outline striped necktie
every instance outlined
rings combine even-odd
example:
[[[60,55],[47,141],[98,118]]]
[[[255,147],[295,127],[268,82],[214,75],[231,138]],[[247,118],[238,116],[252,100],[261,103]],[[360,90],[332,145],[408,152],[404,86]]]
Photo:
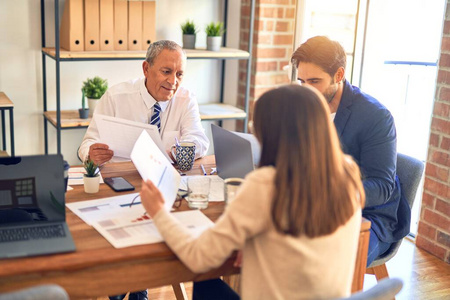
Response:
[[[155,125],[157,126],[159,131],[160,131],[161,122],[160,120],[160,116],[161,108],[158,102],[156,102],[153,107],[154,109],[153,116],[152,114],[150,123],[151,125]]]

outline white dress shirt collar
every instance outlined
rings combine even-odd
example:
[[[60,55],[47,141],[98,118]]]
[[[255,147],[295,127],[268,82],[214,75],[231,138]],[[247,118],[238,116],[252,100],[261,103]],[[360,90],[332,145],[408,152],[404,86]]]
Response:
[[[146,86],[145,84],[146,78],[144,78],[141,80],[140,87],[140,91],[141,95],[144,100],[144,102],[149,110],[153,108],[154,104],[157,102],[151,95],[148,91]],[[161,110],[163,113],[165,111],[172,99],[171,100],[165,101],[159,101],[158,103],[160,104]]]

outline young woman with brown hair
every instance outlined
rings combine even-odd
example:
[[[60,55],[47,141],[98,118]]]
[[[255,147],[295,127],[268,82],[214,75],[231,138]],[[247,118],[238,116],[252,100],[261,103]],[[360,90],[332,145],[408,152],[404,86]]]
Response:
[[[316,299],[348,296],[350,293],[361,221],[361,208],[364,204],[364,193],[357,165],[341,151],[336,131],[330,117],[329,109],[322,95],[312,89],[290,84],[267,92],[256,102],[253,122],[255,134],[262,147],[259,168],[248,175],[239,192],[213,227],[207,230],[197,238],[193,238],[163,207],[164,201],[158,189],[149,181],[143,184],[141,194],[142,202],[169,246],[193,272],[203,272],[219,266],[236,250],[243,249],[242,283],[242,299]],[[215,295],[212,299],[220,299],[226,296],[214,288]],[[206,295],[212,297],[210,290]]]

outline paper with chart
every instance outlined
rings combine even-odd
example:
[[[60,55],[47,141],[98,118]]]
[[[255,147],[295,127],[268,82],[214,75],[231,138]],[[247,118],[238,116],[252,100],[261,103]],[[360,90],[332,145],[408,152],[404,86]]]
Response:
[[[210,175],[212,176],[207,176],[212,179],[211,180],[209,199],[210,202],[217,202],[224,201],[224,180],[218,176],[216,175]],[[187,184],[188,178],[193,177],[195,176],[182,176],[180,182],[179,189],[183,190],[187,190]],[[202,175],[194,175],[197,176],[204,176]]]
[[[165,202],[165,207],[169,212],[176,198],[180,181],[180,175],[167,159],[164,156],[147,132],[143,131],[136,142],[131,153],[131,158],[136,168],[143,179],[144,180],[151,180],[159,189],[163,195]]]
[[[106,239],[116,248],[122,248],[137,245],[148,244],[162,242],[163,240],[152,220],[148,215],[144,215],[144,209],[140,201],[135,201],[130,208],[130,204],[137,193],[113,197],[65,204],[67,207],[88,224],[92,226]],[[206,229],[212,226],[213,222],[198,210],[186,211],[173,213],[173,216],[194,235],[198,235]]]
[[[164,147],[157,127],[153,125],[118,118],[99,114],[94,114],[94,120],[98,129],[101,142],[107,144],[114,152],[114,156],[122,158],[129,159],[134,145],[136,141],[142,132],[142,131],[146,131],[162,153],[163,153],[165,158],[170,162],[172,161],[166,152]]]
[[[109,219],[114,218],[123,214],[142,215],[145,211],[144,207],[143,207],[139,198],[138,199],[139,193],[132,193],[118,196],[80,202],[66,203],[66,206],[86,223],[91,226],[96,222],[100,220]],[[134,202],[132,200],[136,198]],[[132,201],[133,205],[131,205]]]

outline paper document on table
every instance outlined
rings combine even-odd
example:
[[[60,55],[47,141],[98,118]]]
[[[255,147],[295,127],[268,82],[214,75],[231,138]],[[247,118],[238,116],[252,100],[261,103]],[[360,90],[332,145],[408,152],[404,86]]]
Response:
[[[207,176],[211,179],[210,188],[209,201],[212,202],[217,202],[224,201],[224,180],[218,176],[216,175],[210,175],[212,176]],[[187,184],[188,178],[192,177],[203,176],[201,175],[197,175],[195,176],[185,176],[181,177],[181,181],[178,189],[187,190]]]
[[[132,213],[136,215],[142,215],[145,211],[144,207],[143,207],[139,198],[134,201],[132,200],[140,194],[138,193],[132,193],[118,196],[80,202],[66,203],[66,206],[86,223],[91,226],[92,226],[94,222],[101,220],[113,218],[124,213]],[[131,205],[132,201],[134,205]]]
[[[157,126],[118,118],[99,114],[94,114],[94,120],[98,129],[101,142],[107,144],[110,149],[114,151],[114,155],[123,158],[130,159],[131,152],[136,141],[142,132],[142,131],[146,131],[162,153],[163,153],[165,158],[170,162],[172,161],[166,152],[162,142]]]
[[[131,246],[156,243],[164,241],[150,217],[142,214],[137,216],[129,213],[116,218],[95,222],[93,227],[101,234],[116,248],[122,248]],[[176,212],[172,214],[177,220],[195,236],[199,236],[202,232],[215,224],[199,210],[193,210],[191,211]],[[124,224],[124,218],[127,224]]]
[[[169,212],[176,198],[181,176],[180,175],[167,159],[165,159],[164,154],[160,151],[155,143],[145,130],[143,131],[136,142],[131,153],[131,158],[136,168],[143,179],[144,180],[150,180],[160,189],[165,201],[165,207]]]
[[[144,209],[140,201],[135,201],[130,208],[131,201],[139,193],[134,193],[121,196],[65,204],[66,206],[87,223],[92,226],[107,240],[116,248],[122,248],[136,245],[149,244],[164,241],[149,216],[143,214]],[[198,236],[202,232],[213,225],[213,222],[198,210],[187,211],[173,213],[173,216],[181,222],[193,235]]]
[[[68,185],[82,185],[84,184],[83,179],[85,173],[86,175],[86,172],[84,168],[82,167],[70,167],[68,173]],[[100,183],[104,183],[103,179],[100,173],[99,172],[100,178]]]

